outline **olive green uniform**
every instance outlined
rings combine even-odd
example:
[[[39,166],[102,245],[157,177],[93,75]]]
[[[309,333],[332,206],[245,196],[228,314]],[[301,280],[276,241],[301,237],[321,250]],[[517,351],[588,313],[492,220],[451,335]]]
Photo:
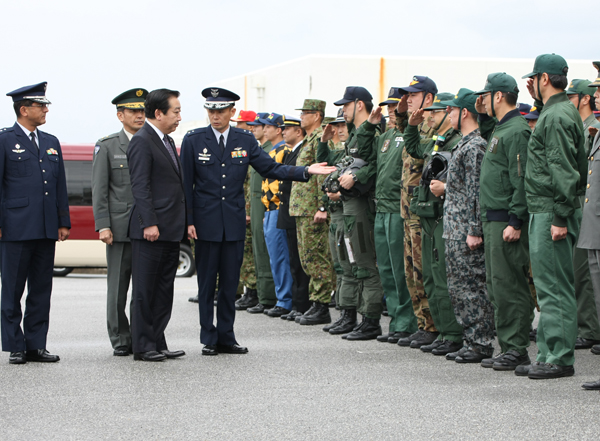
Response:
[[[487,291],[494,308],[496,331],[502,354],[512,349],[521,355],[525,355],[530,342],[529,336],[532,312],[535,306],[529,287],[529,271],[530,267],[527,206],[524,187],[524,179],[527,160],[527,147],[531,132],[527,123],[518,110],[514,109],[506,114],[496,125],[492,133],[486,136],[488,142],[486,151],[482,164],[480,179],[480,205],[485,244],[486,277]],[[520,240],[513,242],[506,242],[503,238],[503,232],[509,225],[521,229]],[[492,118],[480,116],[480,121]]]
[[[419,185],[413,192],[414,196],[411,202],[411,210],[419,216],[422,234],[422,249],[423,283],[427,296],[429,308],[435,327],[439,333],[438,339],[451,341],[457,343],[462,342],[463,327],[458,324],[448,291],[445,256],[445,242],[443,238],[443,208],[444,198],[433,195],[428,186]],[[412,157],[423,160],[425,164],[429,164],[436,141],[431,138],[420,136],[418,127],[409,125],[405,133],[405,150]],[[461,134],[451,129],[444,133],[445,143],[438,149],[442,151],[451,151],[461,139]]]
[[[530,218],[529,238],[532,269],[540,310],[537,337],[538,352],[537,361],[571,367],[574,362],[574,347],[577,334],[577,308],[575,296],[573,262],[572,258],[581,220],[581,210],[578,196],[585,187],[587,168],[582,121],[576,109],[569,101],[565,92],[561,92],[549,98],[540,113],[540,117],[528,145],[528,164],[525,177],[525,187]],[[567,239],[553,241],[550,235],[551,225],[567,228]],[[536,102],[536,107],[541,108],[542,102]]]
[[[245,239],[243,260],[240,272],[240,284],[238,290],[239,294],[245,285],[248,289],[256,290],[257,285],[255,264],[254,260],[252,244],[252,231],[251,226],[249,223],[246,227],[246,234]],[[246,204],[246,212],[249,216],[251,212],[251,203],[250,180],[251,170],[249,167],[244,183],[244,192]]]
[[[269,260],[269,256],[264,237],[263,224],[264,214],[266,209],[261,200],[262,194],[262,178],[256,170],[252,169],[250,177],[251,206],[250,208],[252,244],[256,273],[257,285],[257,291],[259,303],[265,305],[275,305],[277,300],[275,293],[275,288]],[[272,148],[272,144],[269,140],[260,146],[268,153]]]
[[[344,234],[343,238],[347,247],[344,254],[340,254],[340,263],[343,269],[343,277],[341,289],[339,296],[339,304],[342,309],[356,309],[367,318],[378,319],[381,315],[383,308],[383,291],[376,263],[373,235],[375,206],[372,198],[368,193],[357,197],[343,198],[344,228]],[[342,161],[345,156],[352,156],[359,157],[359,152],[357,132],[364,130],[364,125],[356,129],[353,124],[348,124],[349,136],[343,152],[337,152],[331,151],[327,143],[319,142],[318,148],[317,161],[334,165]],[[368,161],[372,158],[362,157],[369,164],[356,172],[357,180],[361,183],[366,184],[376,176],[376,165]]]
[[[376,159],[377,169],[377,184],[375,194],[377,202],[374,229],[374,240],[381,283],[385,294],[387,308],[390,318],[389,333],[404,332],[411,334],[417,330],[417,321],[413,310],[411,297],[407,286],[404,265],[404,256],[402,251],[404,247],[404,221],[400,212],[400,195],[402,170],[397,166],[404,148],[404,139],[402,130],[393,127],[377,138],[377,126],[367,122],[363,124],[364,129],[359,132],[359,143],[362,149],[370,145]]]

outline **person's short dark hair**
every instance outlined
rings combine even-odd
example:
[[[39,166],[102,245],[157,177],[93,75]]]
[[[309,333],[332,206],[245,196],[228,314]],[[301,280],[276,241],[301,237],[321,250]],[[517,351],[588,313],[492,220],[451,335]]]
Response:
[[[589,104],[592,111],[596,111],[597,110],[595,97],[594,96],[590,96],[590,99]]]
[[[565,75],[554,75],[548,74],[549,79],[552,86],[557,89],[561,90],[565,90],[567,88],[568,84],[567,76]]]
[[[163,114],[167,113],[170,107],[169,103],[169,99],[172,97],[178,98],[180,95],[179,91],[172,90],[166,89],[157,89],[150,92],[147,96],[145,102],[145,109],[144,109],[146,118],[150,119],[154,119],[156,118],[155,114],[156,110],[160,110]]]
[[[374,106],[373,102],[371,101],[364,101],[365,110],[370,114]]]
[[[468,116],[473,119],[477,124],[478,121],[478,116],[479,116],[477,112],[475,113],[472,112],[467,109],[468,111]]]
[[[13,103],[13,107],[17,118],[20,118],[21,116],[20,112],[20,108],[24,106],[30,106],[34,103],[33,102],[32,100],[21,100]]]
[[[514,93],[510,92],[502,92],[503,97],[505,98],[506,102],[509,106],[515,106],[517,102],[518,98],[518,95]]]

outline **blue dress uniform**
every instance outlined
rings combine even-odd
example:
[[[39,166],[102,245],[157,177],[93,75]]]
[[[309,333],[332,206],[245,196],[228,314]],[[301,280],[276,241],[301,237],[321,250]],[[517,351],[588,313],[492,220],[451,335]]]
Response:
[[[16,123],[13,127],[0,131],[0,188],[1,270],[2,285],[1,292],[1,318],[2,350],[13,353],[25,351],[32,352],[45,349],[49,322],[49,315],[55,248],[59,227],[71,228],[70,222],[65,173],[60,144],[57,138],[35,129],[37,144],[30,138],[23,127]],[[45,97],[46,82],[22,88],[8,94],[16,102],[27,100],[44,105],[50,104]],[[23,325],[21,330],[21,301],[26,281],[28,289]],[[57,358],[36,361],[57,361]]]
[[[184,138],[181,150],[184,189],[187,203],[188,225],[194,225],[198,238],[195,243],[196,263],[199,290],[198,294],[201,332],[200,337],[201,343],[207,346],[230,346],[237,345],[233,329],[235,314],[234,305],[244,247],[246,219],[243,183],[250,164],[264,177],[283,180],[307,181],[308,177],[304,167],[287,166],[276,162],[260,148],[254,136],[248,131],[230,127],[223,153],[211,126],[192,130]],[[240,97],[224,89],[209,88],[202,91],[207,100],[205,107],[209,109],[224,109],[232,106]],[[220,288],[217,303],[217,326],[213,324],[213,302],[217,273],[219,277]]]

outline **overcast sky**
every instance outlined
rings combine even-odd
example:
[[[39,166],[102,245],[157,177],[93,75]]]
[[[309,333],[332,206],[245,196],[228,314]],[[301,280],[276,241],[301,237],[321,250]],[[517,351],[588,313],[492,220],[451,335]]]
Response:
[[[457,0],[453,1],[347,0],[343,1],[305,0],[293,2],[255,2],[240,0],[137,0],[105,0],[99,1],[49,0],[1,1],[0,52],[0,127],[13,125],[15,119],[10,100],[5,93],[25,85],[48,81],[47,96],[53,103],[43,130],[58,136],[62,143],[89,143],[120,128],[111,99],[123,91],[137,87],[152,89],[164,87],[180,90],[184,122],[201,118],[203,100],[199,92],[213,82],[311,54],[533,58],[541,53],[555,52],[569,59],[600,59],[600,53],[592,49],[595,45],[593,18],[596,14],[592,1],[521,0],[485,1]]]

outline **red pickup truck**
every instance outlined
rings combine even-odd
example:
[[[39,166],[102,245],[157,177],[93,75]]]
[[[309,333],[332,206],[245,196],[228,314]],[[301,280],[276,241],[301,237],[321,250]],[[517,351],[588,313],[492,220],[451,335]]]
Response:
[[[94,144],[87,145],[61,145],[65,167],[71,222],[72,226],[69,239],[64,242],[57,242],[54,273],[57,276],[65,276],[77,268],[103,268],[107,267],[106,258],[106,245],[99,240],[99,236],[95,229],[92,202],[91,178]],[[191,245],[187,240],[180,245],[180,261],[176,276],[190,277],[195,273],[195,265]]]

